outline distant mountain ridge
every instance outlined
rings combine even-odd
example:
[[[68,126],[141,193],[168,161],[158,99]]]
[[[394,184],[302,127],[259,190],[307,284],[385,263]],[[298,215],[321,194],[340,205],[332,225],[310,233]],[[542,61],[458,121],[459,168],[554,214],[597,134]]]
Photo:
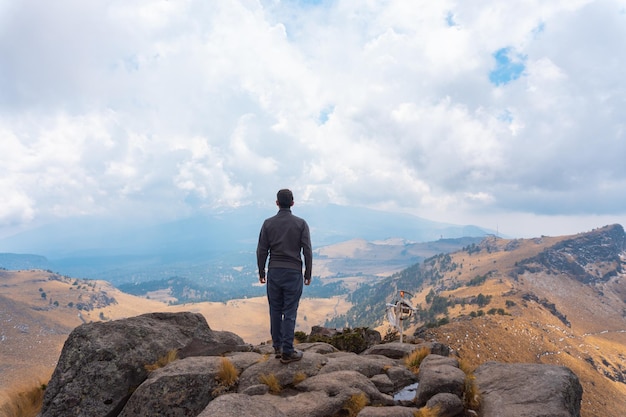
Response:
[[[39,255],[7,253],[0,253],[0,267],[9,270],[47,269],[48,269],[52,266],[46,257]]]
[[[144,224],[123,219],[89,218],[85,217],[68,219],[0,239],[0,252],[41,254],[49,259],[57,259],[148,255],[187,254],[194,256],[204,253],[254,249],[262,221],[276,213],[276,207],[270,206],[261,208],[247,206],[218,213],[207,213],[164,223]],[[419,242],[433,241],[443,238],[452,238],[485,236],[494,232],[477,226],[440,223],[407,214],[391,213],[356,207],[330,205],[321,206],[294,206],[293,213],[306,219],[310,226],[314,248],[356,238],[372,241],[393,238],[402,238],[408,241]]]
[[[175,276],[186,278],[204,285],[233,280],[248,280],[257,273],[254,252],[260,227],[264,219],[277,213],[275,207],[268,206],[261,209],[257,207],[244,207],[219,213],[209,213],[166,223],[150,225],[133,224],[127,220],[106,220],[94,218],[69,219],[0,240],[0,252],[23,253],[34,253],[45,257],[49,263],[41,259],[39,264],[65,275],[82,278],[107,280],[115,285],[169,279]],[[411,242],[425,242],[466,237],[482,238],[490,232],[475,226],[460,226],[434,222],[406,214],[393,214],[367,209],[332,205],[321,207],[303,205],[294,207],[294,214],[305,218],[310,225],[314,248],[318,248],[356,238],[373,241],[395,238]],[[11,263],[11,267],[23,268],[19,264]],[[400,263],[403,268],[411,263]]]

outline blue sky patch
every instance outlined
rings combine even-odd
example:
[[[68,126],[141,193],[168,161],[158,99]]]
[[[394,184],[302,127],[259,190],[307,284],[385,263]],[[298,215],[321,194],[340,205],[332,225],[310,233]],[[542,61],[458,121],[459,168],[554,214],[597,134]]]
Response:
[[[500,113],[497,117],[499,120],[508,123],[510,123],[514,121],[513,115],[511,111],[507,109]]]
[[[489,80],[497,86],[505,85],[519,78],[525,69],[525,63],[527,56],[515,53],[514,53],[512,48],[508,47],[497,50],[493,55],[496,61],[495,69],[489,73]]]
[[[330,116],[334,111],[334,106],[330,105],[332,106],[328,106],[320,111],[318,118],[318,122],[320,126],[321,125],[325,124],[328,120]]]
[[[454,19],[454,15],[452,12],[448,12],[445,19],[448,26],[453,27],[453,26],[457,26],[457,24]]]

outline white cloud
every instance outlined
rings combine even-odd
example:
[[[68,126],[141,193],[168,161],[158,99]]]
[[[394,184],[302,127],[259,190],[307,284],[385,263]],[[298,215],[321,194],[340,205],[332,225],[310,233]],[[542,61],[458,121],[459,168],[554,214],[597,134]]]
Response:
[[[621,1],[484,2],[479,5],[454,1],[376,2],[349,1],[306,4],[293,1],[67,1],[43,2],[0,2],[0,155],[2,188],[10,200],[0,212],[0,229],[83,213],[147,213],[156,217],[180,216],[202,207],[235,206],[268,201],[279,187],[290,186],[307,205],[331,202],[405,211],[443,221],[478,223],[491,214],[543,219],[547,216],[623,217],[626,213],[625,112],[626,89],[622,73],[626,19]],[[520,74],[498,86],[490,81],[490,73],[498,66],[494,53],[505,50]],[[573,233],[581,222],[572,222]]]

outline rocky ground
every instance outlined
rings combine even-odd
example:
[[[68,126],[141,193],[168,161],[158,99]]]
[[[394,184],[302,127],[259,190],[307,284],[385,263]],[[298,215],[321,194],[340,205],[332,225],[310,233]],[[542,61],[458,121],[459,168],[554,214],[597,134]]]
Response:
[[[250,346],[234,333],[211,330],[202,315],[190,313],[152,313],[136,317],[104,323],[85,324],[76,328],[67,339],[57,366],[45,393],[41,417],[188,416],[316,417],[337,416],[413,416],[437,409],[439,417],[460,417],[480,414],[485,417],[542,416],[579,416],[582,390],[576,375],[567,368],[552,365],[486,363],[473,372],[467,370],[447,346],[436,342],[375,344],[359,354],[339,351],[328,343],[306,343],[298,345],[305,353],[300,361],[284,364],[275,357],[269,345]],[[417,389],[411,399],[398,399],[394,394],[417,381]],[[159,362],[173,351],[178,359]]]

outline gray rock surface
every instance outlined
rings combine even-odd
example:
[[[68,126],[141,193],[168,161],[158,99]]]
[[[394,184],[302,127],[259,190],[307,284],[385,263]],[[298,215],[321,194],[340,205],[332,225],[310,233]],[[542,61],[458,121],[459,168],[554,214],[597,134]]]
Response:
[[[543,416],[560,417],[579,417],[583,390],[577,376],[568,368],[559,366],[538,364],[508,364],[493,362],[486,362],[475,371],[476,381],[480,391],[482,404],[481,408],[483,417],[539,417]]]
[[[436,366],[447,365],[459,368],[459,362],[457,358],[453,357],[442,356],[437,354],[430,354],[423,359],[420,365],[420,370],[422,367],[425,368],[431,366]]]
[[[219,382],[216,378],[222,358],[218,357],[191,357],[172,362],[165,367],[152,372],[148,378],[135,391],[123,409],[119,417],[147,417],[154,416],[175,417],[194,416],[200,413],[217,394],[212,393],[219,387]]]
[[[394,359],[400,359],[408,355],[419,348],[418,345],[410,344],[406,343],[392,342],[393,343],[382,344],[376,345],[369,348],[364,351],[363,354],[368,355],[380,355],[388,357]]]
[[[429,399],[425,405],[430,409],[438,408],[438,417],[461,417],[465,415],[465,412],[462,400],[456,395],[449,393],[438,393]]]
[[[324,391],[330,396],[337,396],[345,393],[348,397],[355,394],[364,393],[373,404],[394,405],[393,399],[391,396],[381,393],[370,379],[366,376],[356,371],[348,370],[322,374],[306,379],[297,385],[298,391]]]
[[[387,394],[392,394],[395,390],[394,384],[387,374],[379,374],[371,377],[370,379],[374,384],[380,392]]]
[[[234,393],[236,394],[226,394],[219,397],[210,403],[197,417],[240,417],[244,416],[249,417],[286,417],[285,414],[268,402],[256,397],[251,397],[247,395]]]
[[[382,356],[362,355],[358,355],[354,353],[343,353],[340,355],[336,355],[329,359],[327,364],[320,370],[320,373],[328,373],[340,370],[353,370],[359,372],[367,377],[371,377],[378,374],[384,374],[386,369],[396,364],[395,360]]]
[[[295,346],[298,349],[307,352],[311,352],[323,354],[327,354],[339,351],[336,348],[329,344],[320,342],[314,342],[312,343],[301,343]]]
[[[417,406],[422,407],[435,395],[439,393],[451,393],[462,399],[464,388],[466,374],[457,367],[436,359],[426,360],[429,358],[438,355],[430,355],[422,361],[419,371],[419,384],[416,393],[415,402]]]
[[[302,392],[291,396],[282,396],[270,395],[263,397],[269,402],[283,413],[286,417],[324,417],[333,416],[340,412],[345,404],[348,398],[343,394],[332,396],[323,391]]]
[[[272,356],[268,359],[254,364],[243,371],[240,376],[238,392],[242,392],[248,388],[260,383],[262,377],[266,377],[272,375],[277,379],[281,387],[292,385],[297,375],[307,377],[307,378],[315,375],[327,364],[329,359],[324,355],[315,353],[305,352],[302,359],[299,361],[290,363],[286,365],[281,363],[280,360],[276,359]]]
[[[408,355],[414,351],[424,348],[427,348],[431,353],[442,356],[450,356],[450,349],[448,346],[438,342],[424,342],[416,344],[393,342],[392,343],[380,344],[374,345],[363,352],[363,354],[380,355],[396,359],[400,359]]]
[[[381,407],[367,406],[358,413],[357,417],[414,417],[417,410],[416,408],[410,407],[399,406]]]
[[[391,380],[394,384],[394,391],[398,391],[402,388],[417,382],[418,378],[416,374],[415,374],[404,366],[400,365],[396,365],[387,369],[386,372],[387,375]]]

